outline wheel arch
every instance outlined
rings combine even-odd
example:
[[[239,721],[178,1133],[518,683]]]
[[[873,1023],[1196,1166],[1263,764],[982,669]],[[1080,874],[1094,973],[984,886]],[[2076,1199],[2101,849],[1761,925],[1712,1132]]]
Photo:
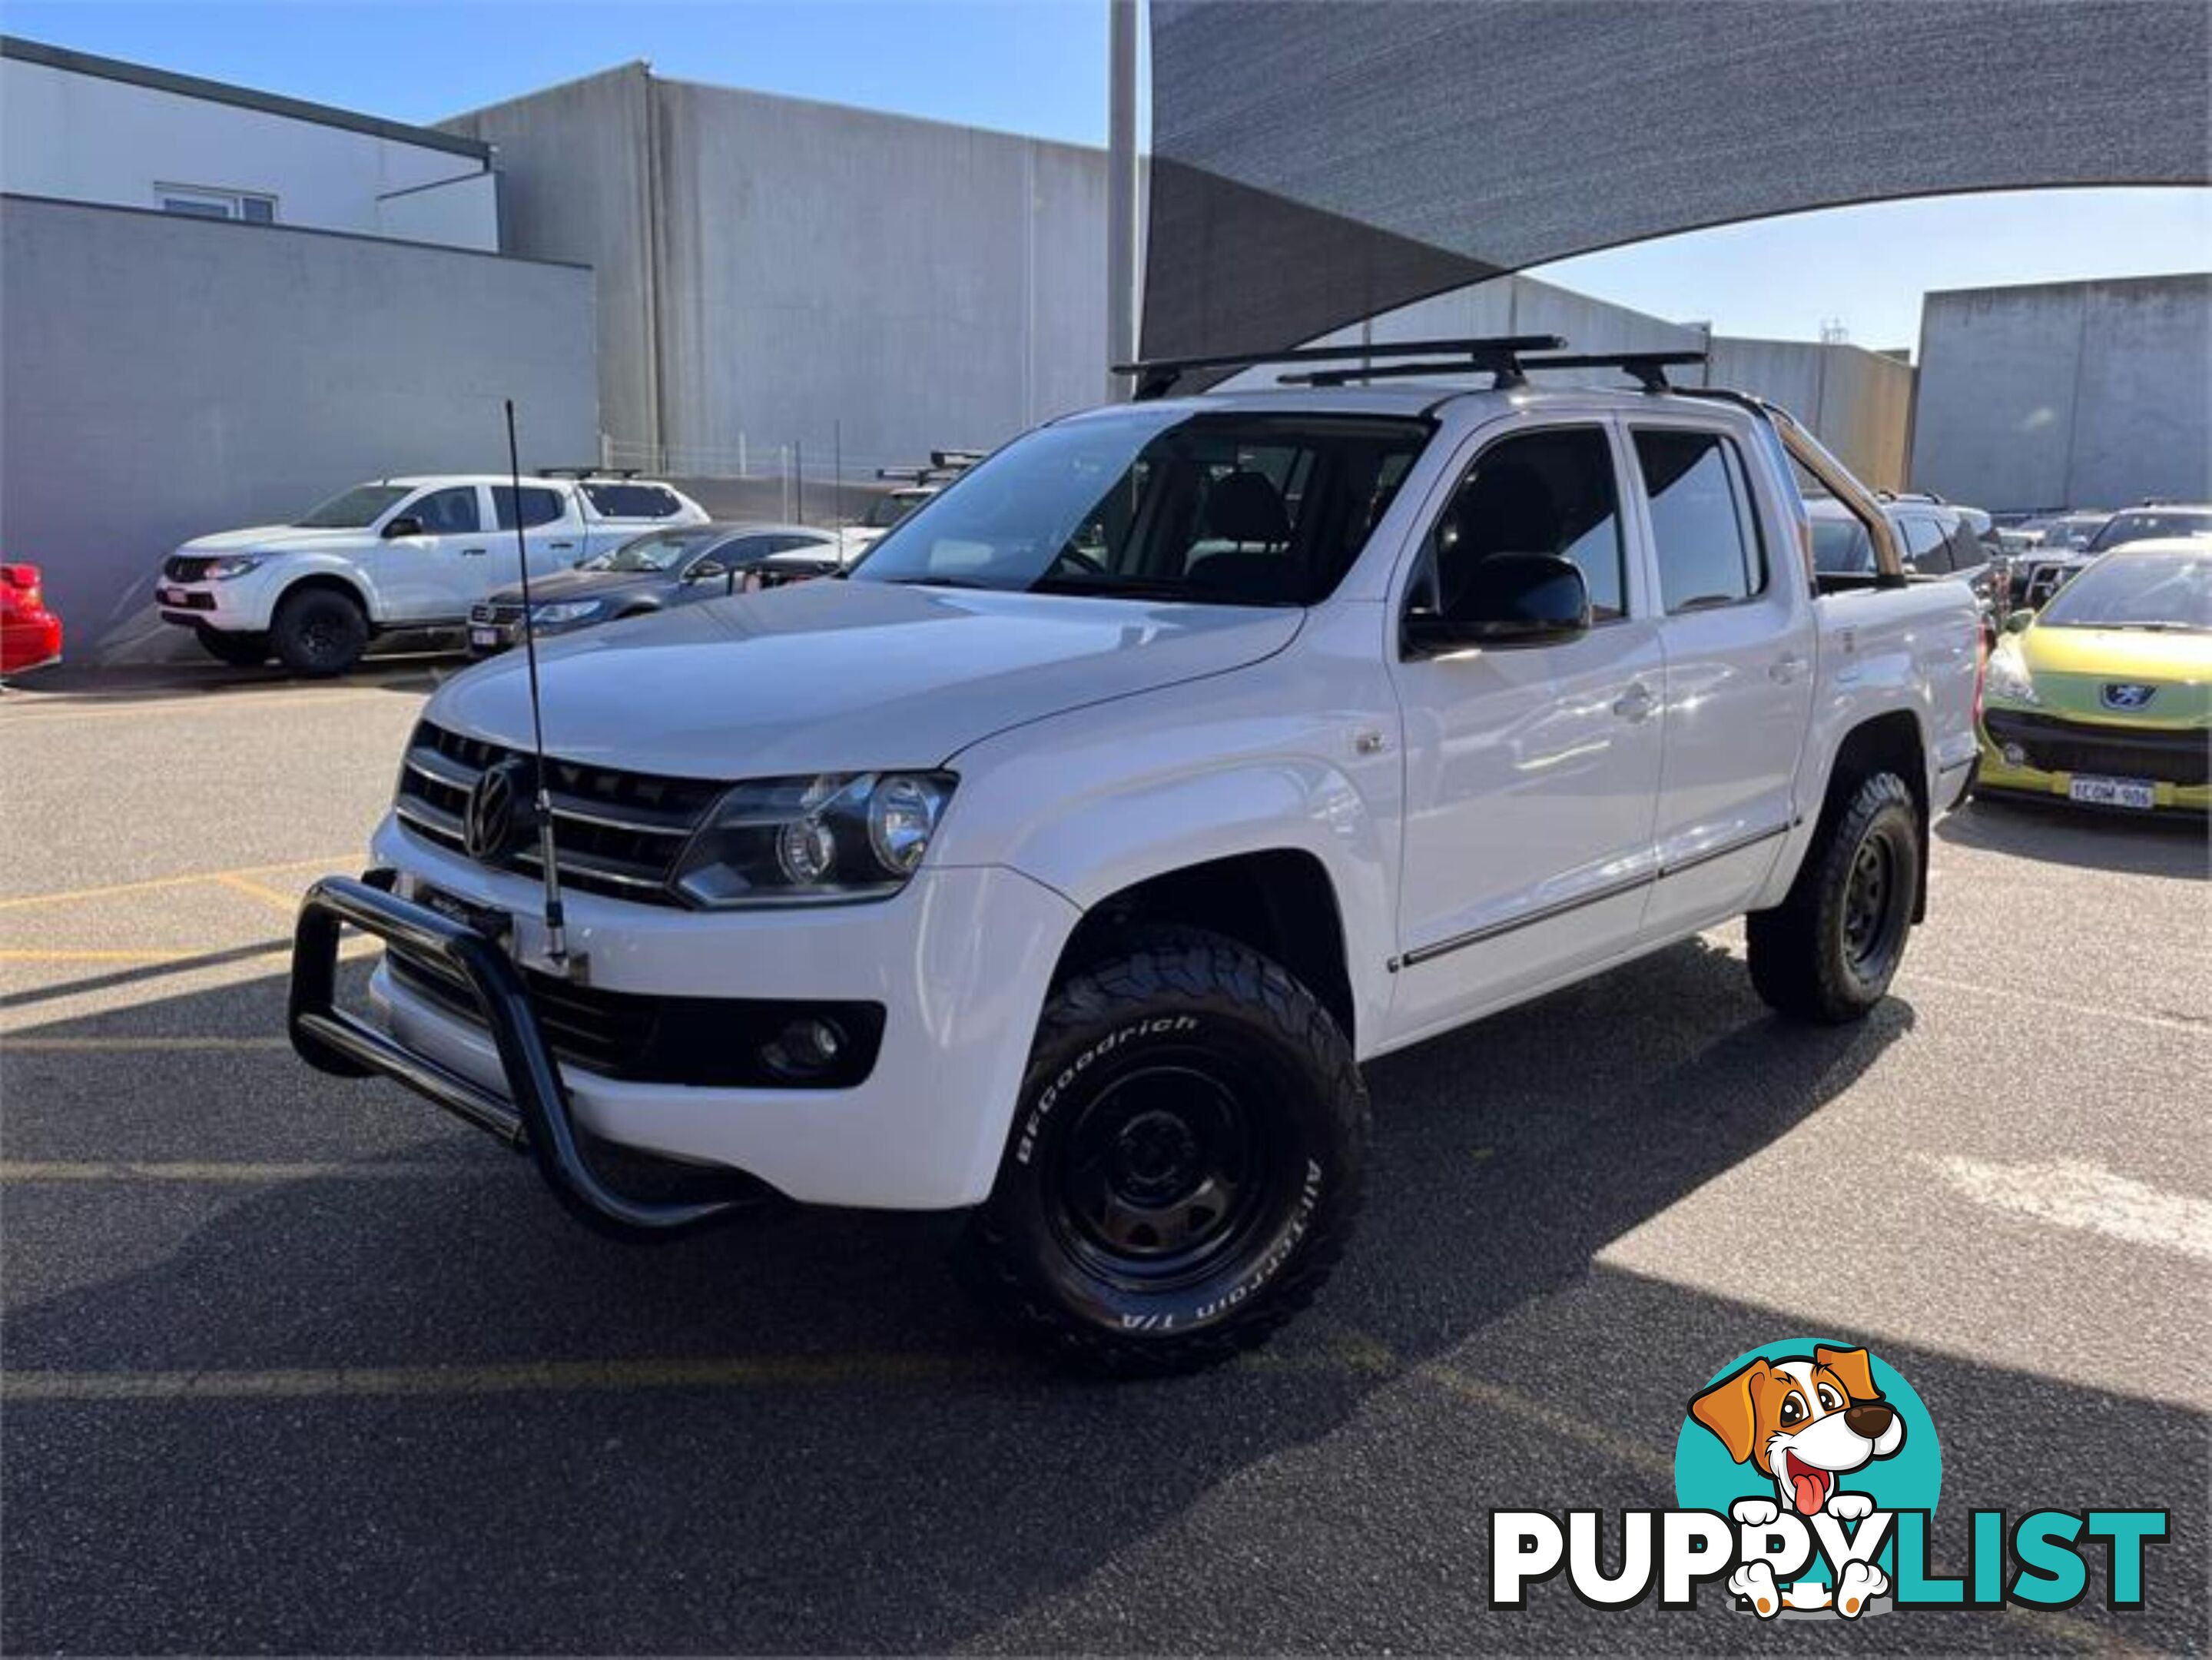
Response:
[[[307,571],[288,581],[274,597],[270,608],[270,626],[273,629],[278,611],[294,594],[308,590],[332,591],[349,599],[360,608],[372,634],[380,627],[374,599],[363,584],[352,576],[328,569]]]
[[[1912,798],[1920,822],[1918,881],[1913,921],[1925,921],[1932,821],[1928,745],[1918,714],[1909,708],[1895,708],[1863,719],[1843,737],[1830,767],[1814,847],[1835,816],[1847,806],[1857,786],[1867,778],[1886,770],[1902,777]]]

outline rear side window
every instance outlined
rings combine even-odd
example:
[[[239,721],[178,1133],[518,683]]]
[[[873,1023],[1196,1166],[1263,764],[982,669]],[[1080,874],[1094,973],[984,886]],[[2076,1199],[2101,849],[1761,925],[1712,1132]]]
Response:
[[[526,485],[520,489],[520,526],[526,529],[560,520],[565,514],[565,500],[559,491],[548,488]],[[516,529],[518,518],[514,511],[516,491],[513,485],[494,486],[493,492],[498,529]]]
[[[1505,439],[1481,453],[1439,518],[1431,539],[1436,609],[1448,616],[1476,563],[1496,553],[1557,554],[1573,562],[1584,575],[1594,623],[1618,619],[1626,615],[1623,550],[1612,452],[1602,429],[1579,428],[1544,431]]]
[[[1744,464],[1734,444],[1722,434],[1645,429],[1634,434],[1635,451],[1649,502],[1663,609],[1672,614],[1739,603],[1763,593],[1768,582],[1765,551]]]
[[[1948,538],[1951,567],[1955,571],[1973,571],[1988,563],[1988,550],[1971,525],[1962,520],[1953,529]]]
[[[640,483],[589,482],[581,486],[599,516],[611,519],[650,520],[671,518],[681,512],[681,504],[672,491],[662,486]]]
[[[1945,547],[1944,530],[1939,522],[1922,514],[1899,514],[1896,520],[1903,538],[1905,562],[1917,574],[1938,575],[1948,574],[1952,567]]]

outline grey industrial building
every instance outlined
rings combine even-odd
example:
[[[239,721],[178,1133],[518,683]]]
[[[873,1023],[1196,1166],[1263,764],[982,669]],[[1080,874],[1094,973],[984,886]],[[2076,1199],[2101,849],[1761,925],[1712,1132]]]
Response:
[[[2202,274],[1929,293],[1923,302],[1911,473],[1916,486],[2002,511],[2073,506],[2114,507],[2147,499],[2212,500],[2212,275]]]
[[[80,659],[178,642],[146,607],[159,559],[181,538],[281,517],[363,477],[495,465],[501,397],[521,401],[526,465],[610,459],[692,479],[712,506],[746,500],[733,477],[809,479],[805,507],[819,513],[833,470],[852,480],[937,447],[988,446],[1106,392],[1106,156],[1097,149],[658,77],[636,63],[422,129],[41,47],[10,72],[87,76],[100,96],[155,99],[180,133],[204,110],[229,172],[170,208],[162,155],[108,155],[124,193],[51,200],[58,184],[13,184],[22,158],[69,140],[12,100],[0,233],[0,548],[44,566]],[[1513,276],[1402,307],[1332,338],[1558,332],[1580,350],[1706,349],[1705,380],[1765,394],[1800,414],[1869,482],[2007,508],[2206,494],[2212,277],[1930,296],[1920,374],[1905,362],[1851,345],[1729,339]],[[410,192],[362,185],[417,149],[454,176],[435,217]],[[312,147],[330,160],[295,188],[279,162]],[[335,144],[383,146],[376,167],[348,163]],[[240,220],[203,216],[232,200]]]

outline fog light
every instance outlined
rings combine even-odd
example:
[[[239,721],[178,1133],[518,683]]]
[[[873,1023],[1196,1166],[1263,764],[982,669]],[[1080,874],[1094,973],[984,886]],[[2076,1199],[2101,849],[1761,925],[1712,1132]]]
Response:
[[[789,1021],[762,1050],[762,1057],[773,1072],[797,1080],[816,1077],[836,1065],[847,1048],[847,1035],[836,1020],[820,1017],[805,1017]]]
[[[2024,768],[2027,762],[2027,756],[2022,746],[2016,743],[2008,742],[2003,745],[2001,752],[2007,765],[2015,768]]]

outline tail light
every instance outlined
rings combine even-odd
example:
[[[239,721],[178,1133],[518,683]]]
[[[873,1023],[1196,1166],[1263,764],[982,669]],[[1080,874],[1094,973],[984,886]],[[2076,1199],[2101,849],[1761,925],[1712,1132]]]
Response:
[[[40,586],[41,572],[39,567],[27,563],[0,564],[0,582],[16,591],[22,604],[28,607],[38,607],[41,603]]]
[[[1978,727],[1983,717],[1984,691],[1990,646],[1978,614],[1972,623],[1976,656],[1976,674],[1972,712]]]

